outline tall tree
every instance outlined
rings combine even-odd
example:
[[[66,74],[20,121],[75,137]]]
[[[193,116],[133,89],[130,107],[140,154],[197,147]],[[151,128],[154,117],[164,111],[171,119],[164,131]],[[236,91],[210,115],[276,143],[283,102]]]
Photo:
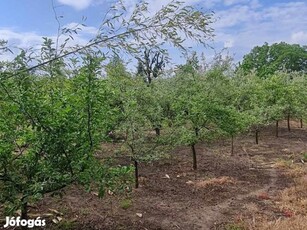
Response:
[[[283,42],[270,45],[266,43],[262,46],[257,46],[253,48],[249,54],[245,55],[242,62],[239,66],[239,69],[242,69],[245,73],[249,73],[254,70],[258,76],[262,78],[265,78],[273,74],[277,71],[283,70],[289,72],[300,71],[307,74],[307,47],[296,44],[288,44]]]
[[[146,82],[150,85],[152,81],[155,77],[156,79],[162,71],[165,66],[165,60],[164,56],[161,51],[153,51],[152,49],[148,49],[146,48],[142,57],[138,57],[137,60],[138,58],[137,74],[144,77]]]

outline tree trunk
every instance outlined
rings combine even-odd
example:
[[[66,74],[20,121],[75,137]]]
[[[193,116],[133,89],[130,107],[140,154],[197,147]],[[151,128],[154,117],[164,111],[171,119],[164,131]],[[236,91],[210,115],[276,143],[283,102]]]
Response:
[[[291,131],[290,126],[290,113],[288,113],[287,120],[288,131],[290,132]]]
[[[27,202],[22,201],[21,210],[21,219],[28,219],[28,207]]]
[[[193,157],[193,170],[197,170],[197,160],[196,153],[195,144],[192,144],[191,146]]]
[[[280,136],[279,135],[279,128],[278,130],[279,125],[279,121],[277,119],[276,124],[276,137]]]
[[[151,84],[152,80],[151,76],[149,75],[151,75],[150,72],[147,74],[147,81],[148,85],[146,86],[149,86]]]
[[[300,128],[303,128],[303,119],[300,119]]]
[[[193,129],[195,130],[195,134],[198,138],[199,134],[199,128],[197,128]]]
[[[28,204],[26,200],[25,202],[26,197],[23,197],[21,200],[21,220],[25,219],[26,221],[28,218]],[[21,228],[22,230],[26,230],[29,228],[26,226],[21,226]]]
[[[257,128],[256,133],[256,144],[260,143],[258,142],[258,138],[259,130]]]
[[[158,127],[155,128],[156,136],[160,136],[160,128]]]
[[[232,134],[231,139],[231,156],[235,155],[234,154],[234,138]]]
[[[139,177],[138,168],[138,164],[137,160],[134,159],[135,174],[135,188],[137,189],[139,186],[139,179],[138,181]]]

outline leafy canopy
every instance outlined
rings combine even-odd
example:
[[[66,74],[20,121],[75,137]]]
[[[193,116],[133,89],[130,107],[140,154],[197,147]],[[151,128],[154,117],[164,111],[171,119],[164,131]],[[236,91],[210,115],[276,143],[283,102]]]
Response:
[[[270,45],[266,43],[262,46],[257,46],[252,49],[250,53],[244,56],[242,63],[239,67],[245,73],[249,73],[255,71],[257,75],[262,78],[265,78],[273,74],[277,71],[285,70],[286,72],[300,71],[307,74],[307,47],[294,44],[288,44],[283,42]]]

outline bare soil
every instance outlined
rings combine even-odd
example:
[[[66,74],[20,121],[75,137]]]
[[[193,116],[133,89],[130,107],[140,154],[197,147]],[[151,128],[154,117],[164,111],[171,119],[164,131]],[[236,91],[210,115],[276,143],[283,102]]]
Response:
[[[179,230],[240,229],[257,229],[257,222],[261,217],[272,221],[282,218],[290,217],[282,209],[278,203],[278,197],[283,190],[294,185],[294,178],[287,174],[287,168],[275,167],[281,162],[289,162],[289,164],[302,164],[302,154],[307,153],[307,128],[299,129],[299,123],[293,121],[291,133],[286,130],[286,122],[281,122],[279,137],[275,138],[275,127],[269,126],[260,131],[259,145],[255,144],[254,135],[251,133],[235,138],[235,156],[230,156],[231,144],[229,140],[221,140],[212,144],[202,143],[196,146],[198,165],[198,171],[192,170],[192,154],[189,147],[181,147],[172,151],[171,158],[148,164],[140,164],[140,188],[134,189],[129,196],[106,195],[102,200],[92,193],[88,193],[81,187],[74,185],[64,190],[61,196],[48,196],[31,208],[31,213],[41,215],[45,214],[47,221],[47,229],[93,229],[116,230]],[[116,144],[111,144],[104,146],[112,152],[116,148]],[[56,225],[51,221],[59,216],[60,221]],[[129,205],[122,205],[126,200]]]

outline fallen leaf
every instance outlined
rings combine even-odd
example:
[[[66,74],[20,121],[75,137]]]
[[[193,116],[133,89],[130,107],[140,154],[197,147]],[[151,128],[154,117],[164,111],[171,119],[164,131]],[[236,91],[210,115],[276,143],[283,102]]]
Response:
[[[38,213],[32,214],[30,212],[28,216],[32,218],[43,217],[50,217],[55,215],[51,213],[46,213],[42,214]]]
[[[57,219],[52,219],[52,222],[56,224],[59,222]]]
[[[50,211],[54,213],[59,215],[63,215],[64,214],[54,209],[50,209],[49,207],[49,211]]]
[[[194,182],[190,180],[185,183],[187,184],[193,184]]]

